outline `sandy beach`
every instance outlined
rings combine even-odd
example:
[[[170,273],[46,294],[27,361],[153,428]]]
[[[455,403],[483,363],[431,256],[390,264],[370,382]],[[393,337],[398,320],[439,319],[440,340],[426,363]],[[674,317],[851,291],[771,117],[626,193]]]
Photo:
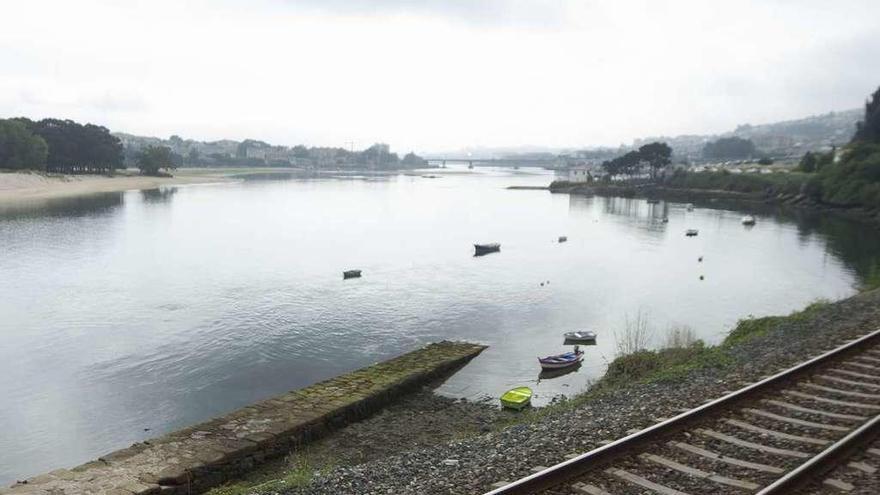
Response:
[[[164,186],[224,182],[236,180],[235,174],[242,172],[237,169],[183,169],[175,171],[174,177],[152,177],[139,175],[134,172],[124,171],[113,177],[92,175],[67,175],[32,172],[0,172],[0,204],[9,206],[18,203],[31,203],[37,201],[92,194],[156,188]],[[262,172],[261,168],[247,171],[250,172]],[[279,171],[273,168],[272,172]]]

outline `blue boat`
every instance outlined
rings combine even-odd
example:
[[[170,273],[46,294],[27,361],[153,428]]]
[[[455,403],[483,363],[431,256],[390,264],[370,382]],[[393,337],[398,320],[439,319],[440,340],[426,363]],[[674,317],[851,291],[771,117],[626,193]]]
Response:
[[[544,358],[538,358],[541,365],[542,369],[547,370],[560,369],[575,365],[581,362],[585,351],[580,351],[576,345],[575,351],[546,357]]]

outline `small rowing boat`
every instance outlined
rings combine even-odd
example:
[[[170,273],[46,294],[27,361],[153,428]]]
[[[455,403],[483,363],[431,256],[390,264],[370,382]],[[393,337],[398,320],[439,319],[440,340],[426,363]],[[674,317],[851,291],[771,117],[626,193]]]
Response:
[[[361,277],[361,270],[347,270],[343,272],[343,278],[346,279],[353,278],[357,278]]]
[[[744,225],[748,226],[752,226],[756,224],[756,218],[751,215],[747,215],[743,217],[742,216],[741,223]]]
[[[503,407],[516,410],[520,410],[529,405],[532,395],[532,390],[527,387],[516,387],[504,393],[500,399]]]
[[[570,352],[538,359],[541,365],[542,369],[546,370],[563,368],[571,366],[581,362],[583,358],[584,352],[576,348],[575,352]]]
[[[565,340],[565,345],[578,344],[596,344],[596,334],[591,331],[577,331],[575,332],[568,332],[564,334]]]
[[[487,244],[474,244],[475,252],[475,256],[480,256],[494,252],[500,251],[500,243],[489,243]]]
[[[561,243],[567,242],[567,236],[559,236],[558,238],[558,242]]]
[[[699,231],[696,229],[687,229],[685,235],[689,237],[696,236],[698,235]]]

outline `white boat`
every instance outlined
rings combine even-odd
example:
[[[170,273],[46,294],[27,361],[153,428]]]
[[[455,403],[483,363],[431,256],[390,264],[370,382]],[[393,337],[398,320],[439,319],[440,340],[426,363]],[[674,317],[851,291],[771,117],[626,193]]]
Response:
[[[685,235],[690,237],[691,236],[697,236],[699,232],[697,229],[687,229]]]
[[[693,211],[694,209],[694,205],[692,203],[688,203],[686,206],[686,210],[689,211]]]
[[[741,222],[743,225],[752,226],[750,225],[755,225],[756,221],[756,219],[751,215],[747,215],[743,217],[742,216]]]
[[[565,344],[569,345],[572,344],[583,344],[587,343],[591,344],[595,344],[596,338],[595,332],[589,331],[577,331],[573,332],[568,332],[564,334],[565,340]]]

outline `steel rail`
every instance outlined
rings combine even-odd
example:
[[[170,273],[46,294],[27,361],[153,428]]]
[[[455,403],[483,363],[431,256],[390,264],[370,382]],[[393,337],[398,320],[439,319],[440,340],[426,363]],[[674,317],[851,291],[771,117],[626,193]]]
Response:
[[[550,488],[572,478],[579,476],[643,443],[649,442],[681,430],[689,424],[730,407],[733,404],[744,400],[753,394],[767,390],[789,380],[811,369],[841,356],[880,337],[880,329],[870,333],[790,368],[726,395],[610,443],[488,492],[483,495],[526,495]]]
[[[759,491],[756,495],[772,495],[797,493],[796,490],[840,464],[840,461],[846,459],[854,449],[870,441],[880,435],[880,415],[877,415],[829,447]]]

